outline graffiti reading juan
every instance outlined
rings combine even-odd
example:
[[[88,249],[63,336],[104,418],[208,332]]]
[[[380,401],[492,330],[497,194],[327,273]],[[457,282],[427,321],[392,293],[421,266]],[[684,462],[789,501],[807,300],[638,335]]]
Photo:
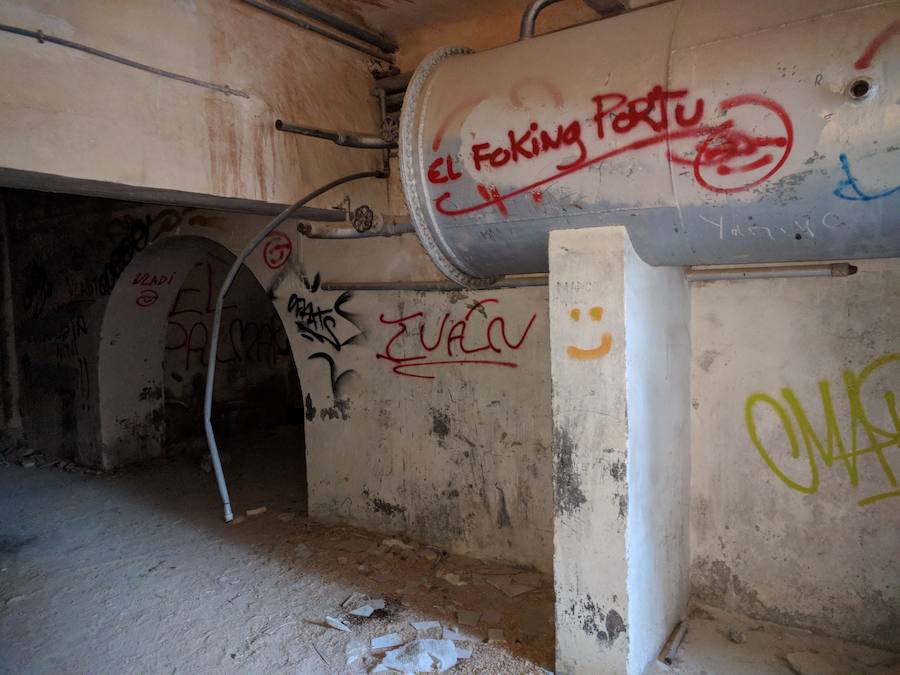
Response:
[[[518,364],[505,356],[506,350],[515,351],[520,349],[536,319],[533,313],[516,340],[511,340],[507,333],[506,320],[503,316],[488,317],[488,308],[501,302],[496,298],[488,298],[472,304],[462,319],[451,321],[449,312],[445,313],[437,325],[436,336],[431,339],[425,338],[429,318],[421,311],[388,320],[383,313],[379,316],[383,325],[395,326],[396,330],[385,345],[383,352],[377,354],[375,358],[386,360],[394,364],[392,371],[399,376],[433,380],[435,376],[409,372],[413,369],[466,365],[517,368]],[[397,342],[411,333],[418,324],[418,342],[414,353],[403,355],[397,353]],[[476,344],[467,341],[467,333],[471,336],[475,314],[483,318],[483,328],[477,329],[482,341]]]

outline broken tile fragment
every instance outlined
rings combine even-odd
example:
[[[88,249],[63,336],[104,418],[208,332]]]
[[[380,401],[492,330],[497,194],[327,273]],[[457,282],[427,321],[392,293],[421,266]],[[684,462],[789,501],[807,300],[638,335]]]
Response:
[[[440,554],[432,549],[427,547],[422,549],[418,553],[418,555],[429,562],[433,562],[437,560],[440,556]]]
[[[339,630],[346,632],[351,632],[349,627],[340,620],[326,615],[325,619],[327,624],[332,627]]]
[[[430,673],[437,672],[444,672],[457,665],[457,650],[452,641],[446,640],[435,640],[423,639],[410,642],[399,649],[388,651],[380,664],[372,672]]]
[[[509,597],[515,597],[524,593],[534,590],[534,587],[524,585],[515,582],[511,576],[507,575],[501,576],[492,576],[485,579],[488,584],[500,591]]]
[[[493,628],[488,630],[488,643],[502,643],[506,642],[504,634],[501,629],[495,629]]]
[[[791,669],[798,675],[837,675],[844,672],[835,667],[823,656],[814,652],[808,651],[788,654],[786,658]]]
[[[536,573],[521,573],[513,575],[513,581],[524,586],[539,587],[542,583],[543,579],[541,574]]]
[[[477,625],[481,616],[480,612],[464,610],[459,610],[457,614],[458,621],[460,625],[473,626]]]
[[[391,647],[395,647],[402,644],[404,642],[397,632],[375,637],[371,641],[371,647],[374,649],[386,649]]]
[[[434,628],[440,628],[442,624],[438,621],[428,620],[430,621],[411,622],[411,626],[418,631],[423,631],[428,630]]]
[[[443,629],[442,638],[445,640],[460,641],[479,642],[481,641],[481,637],[449,628],[445,626]]]
[[[460,586],[467,585],[467,582],[463,581],[456,573],[442,571],[438,571],[435,576],[442,579],[455,586]]]

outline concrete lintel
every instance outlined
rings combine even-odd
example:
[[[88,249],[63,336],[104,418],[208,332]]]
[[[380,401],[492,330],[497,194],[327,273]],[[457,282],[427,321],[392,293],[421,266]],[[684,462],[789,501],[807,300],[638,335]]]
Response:
[[[278,215],[289,205],[258,200],[228,197],[102,181],[0,167],[0,187],[107,198],[132,202],[170,206],[190,207],[257,215]],[[347,219],[344,210],[304,207],[296,211],[296,218],[324,222],[342,222]],[[303,196],[298,194],[297,199]]]

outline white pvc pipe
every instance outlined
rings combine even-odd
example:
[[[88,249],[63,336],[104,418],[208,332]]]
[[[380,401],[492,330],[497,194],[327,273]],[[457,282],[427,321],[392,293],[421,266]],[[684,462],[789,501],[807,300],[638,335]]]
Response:
[[[209,360],[204,397],[204,425],[213,467],[224,508],[224,518],[227,523],[234,519],[229,495],[221,464],[219,453],[211,420],[211,413],[220,327],[225,298],[242,264],[263,240],[268,235],[291,216],[295,211],[311,200],[332,188],[350,181],[370,177],[385,177],[382,171],[371,171],[352,174],[331,182],[307,195],[280,213],[253,238],[236,259],[225,278],[217,298],[213,320],[209,349]]]

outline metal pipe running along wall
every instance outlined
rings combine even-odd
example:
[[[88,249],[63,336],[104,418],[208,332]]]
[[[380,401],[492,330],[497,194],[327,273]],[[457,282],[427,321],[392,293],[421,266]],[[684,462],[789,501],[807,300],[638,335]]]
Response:
[[[399,157],[404,192],[417,233],[436,265],[452,282],[471,287],[485,286],[501,275],[547,272],[548,234],[555,229],[624,225],[638,254],[651,265],[722,265],[900,256],[900,126],[895,108],[900,92],[896,63],[900,62],[900,1],[840,0],[826,11],[814,0],[757,0],[750,9],[743,0],[674,0],[479,53],[460,47],[439,49],[420,64],[407,90],[401,117]]]

